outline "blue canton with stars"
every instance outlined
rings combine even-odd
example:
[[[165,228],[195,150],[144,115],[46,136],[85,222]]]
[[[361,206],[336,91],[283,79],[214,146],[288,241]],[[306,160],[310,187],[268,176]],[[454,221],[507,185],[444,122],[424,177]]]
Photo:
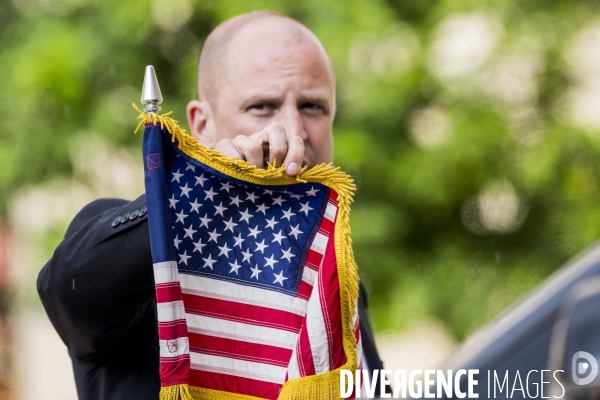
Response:
[[[188,157],[175,150],[175,156],[168,178],[169,207],[178,266],[181,273],[188,273],[245,284],[292,294],[297,292],[302,276],[302,267],[311,242],[318,229],[326,207],[329,189],[321,184],[307,184],[279,186],[260,186],[227,176]]]

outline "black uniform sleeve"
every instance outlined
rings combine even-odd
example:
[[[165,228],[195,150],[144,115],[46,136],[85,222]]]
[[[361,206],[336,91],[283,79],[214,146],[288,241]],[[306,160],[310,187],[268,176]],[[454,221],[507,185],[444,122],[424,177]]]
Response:
[[[37,279],[37,289],[48,316],[62,339],[70,350],[70,354],[83,360],[93,360],[112,349],[120,347],[120,341],[136,324],[154,299],[154,285],[147,218],[145,204],[145,196],[131,202],[114,199],[101,199],[89,204],[73,220],[62,242],[55,251],[51,259],[42,269]]]
[[[369,370],[372,376],[374,370],[376,369],[380,370],[384,368],[383,363],[380,357],[376,346],[373,332],[370,324],[370,320],[368,314],[368,306],[367,293],[365,288],[361,281],[359,281],[359,288],[358,307],[360,330],[363,353]],[[378,395],[380,392],[380,385],[381,381],[378,379],[376,383],[375,393]],[[391,387],[386,384],[385,393],[391,394]]]

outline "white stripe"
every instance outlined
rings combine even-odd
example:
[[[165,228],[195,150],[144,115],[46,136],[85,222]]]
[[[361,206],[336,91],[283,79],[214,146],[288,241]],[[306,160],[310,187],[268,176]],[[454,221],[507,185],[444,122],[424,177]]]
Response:
[[[287,372],[288,376],[288,380],[301,377],[299,369],[299,366],[297,356],[297,350],[298,346],[297,344],[294,348],[290,361]]]
[[[181,355],[189,354],[189,340],[187,337],[183,337],[172,340],[159,340],[160,352],[160,357],[177,357]]]
[[[305,265],[303,271],[302,280],[312,286],[313,286],[318,274],[317,271],[316,271]]]
[[[229,339],[259,344],[269,345],[292,350],[296,344],[298,338],[298,334],[286,330],[282,330],[269,327],[260,326],[192,314],[186,314],[188,331],[195,333]]]
[[[329,371],[329,347],[327,334],[324,317],[321,307],[320,290],[315,286],[310,297],[308,307],[306,319],[307,329],[316,375],[318,374]],[[317,285],[320,284],[318,280]]]
[[[307,302],[306,300],[288,295],[278,292],[230,282],[221,280],[182,273],[180,279],[183,293],[252,305],[260,306],[288,312],[303,316],[306,314]]]
[[[314,239],[310,249],[316,252],[324,255],[328,240],[328,236],[323,235],[319,232],[317,232]]]
[[[154,273],[155,284],[160,284],[174,282],[179,282],[178,274],[177,263],[172,261],[157,263],[153,265]]]
[[[157,312],[158,322],[171,322],[176,320],[180,320],[185,318],[185,311],[183,301],[173,301],[175,302],[157,303]]]
[[[219,373],[279,384],[283,384],[285,381],[286,368],[268,364],[242,360],[226,357],[190,352],[191,369]]]
[[[329,202],[328,203],[325,212],[324,217],[333,222],[335,219],[337,212],[337,206]]]

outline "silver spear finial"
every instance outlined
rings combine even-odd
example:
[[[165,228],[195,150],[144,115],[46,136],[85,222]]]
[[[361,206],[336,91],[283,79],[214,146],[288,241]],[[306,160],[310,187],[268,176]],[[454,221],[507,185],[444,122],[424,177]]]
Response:
[[[162,109],[158,105],[162,103],[163,99],[158,82],[155,71],[153,66],[148,65],[145,70],[144,80],[143,85],[141,97],[141,103],[145,106],[144,110],[149,116],[151,112],[156,113]]]

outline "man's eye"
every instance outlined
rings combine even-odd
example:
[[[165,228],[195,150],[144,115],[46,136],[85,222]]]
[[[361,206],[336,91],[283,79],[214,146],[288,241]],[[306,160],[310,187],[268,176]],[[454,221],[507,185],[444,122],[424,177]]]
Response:
[[[322,106],[318,104],[312,103],[305,103],[301,105],[301,110],[310,114],[315,115],[320,114],[324,114],[326,109]]]
[[[265,103],[260,103],[262,104],[256,104],[249,107],[248,106],[248,111],[256,115],[266,115],[270,114],[273,110],[274,109],[273,105]]]

